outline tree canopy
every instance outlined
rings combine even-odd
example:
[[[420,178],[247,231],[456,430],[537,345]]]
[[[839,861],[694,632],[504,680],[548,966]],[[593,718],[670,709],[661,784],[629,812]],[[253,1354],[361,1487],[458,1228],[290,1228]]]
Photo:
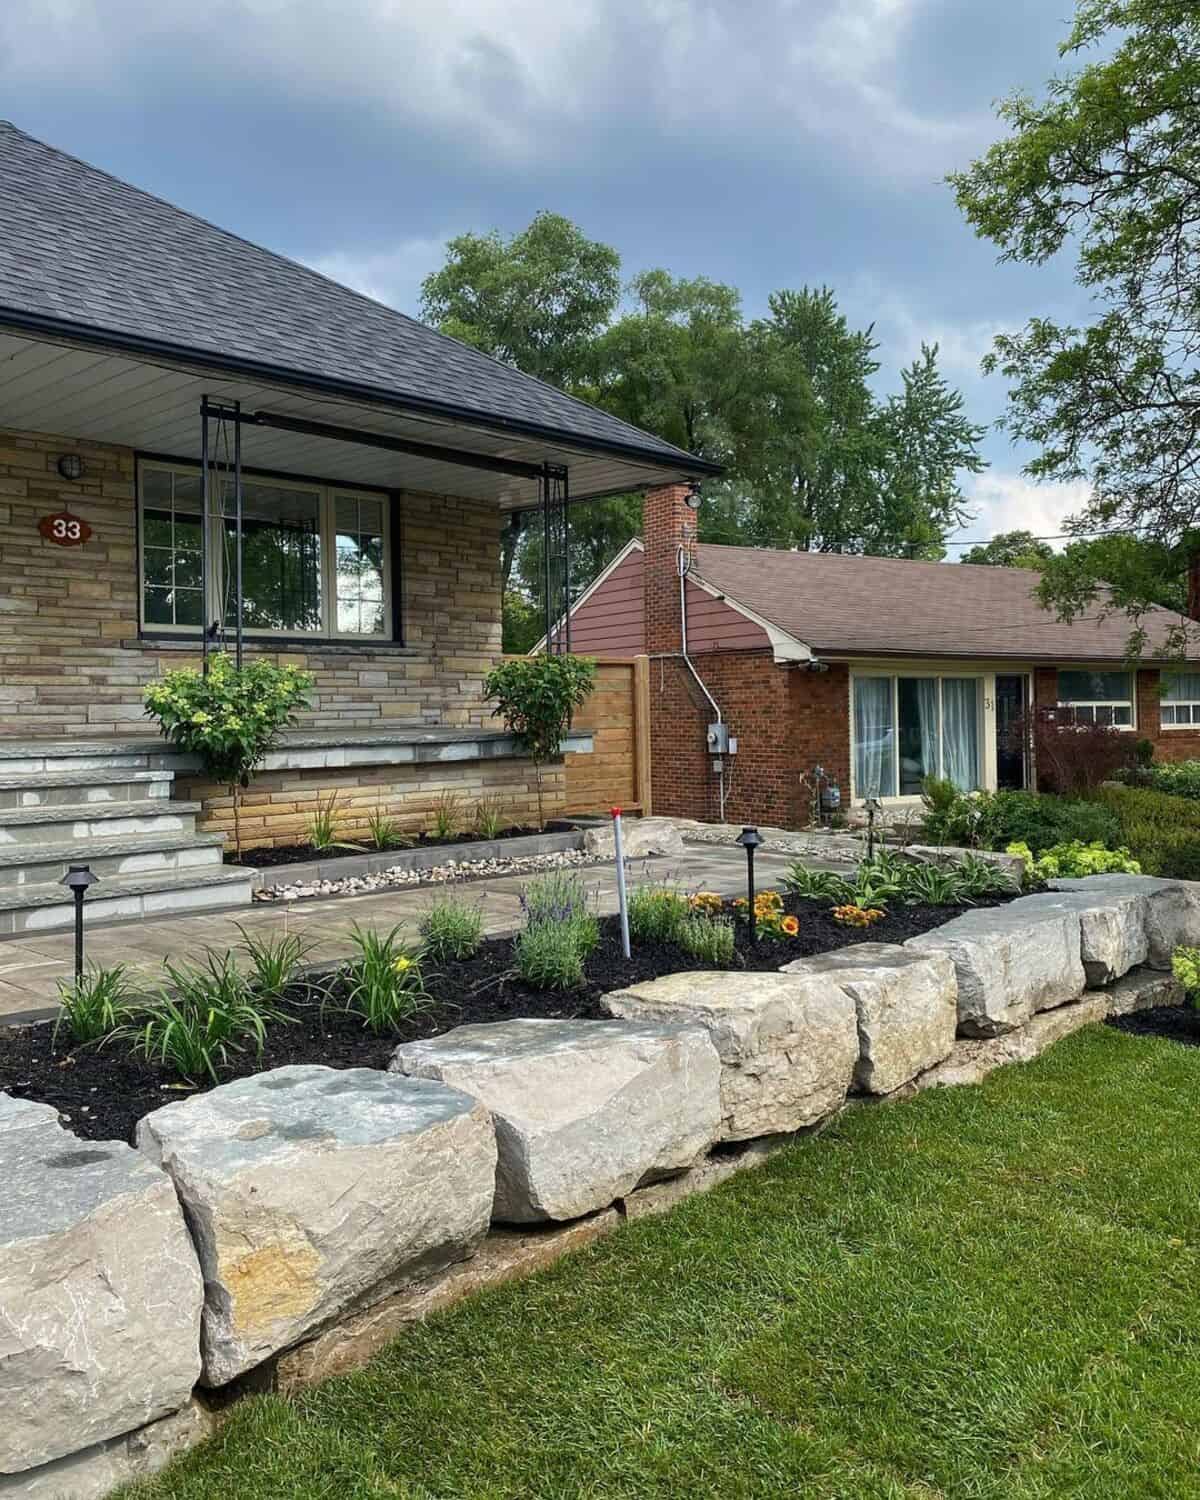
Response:
[[[995,241],[1002,259],[1040,264],[1063,252],[1074,256],[1076,280],[1091,296],[1094,314],[1082,327],[1036,316],[1020,331],[999,336],[986,365],[1011,381],[1006,423],[1013,435],[1038,447],[1027,472],[1042,479],[1090,481],[1094,491],[1086,508],[1068,524],[1075,532],[1119,532],[1113,551],[1069,549],[1042,580],[1043,596],[1067,618],[1089,607],[1124,608],[1135,617],[1171,583],[1147,564],[1181,567],[1200,504],[1200,112],[1200,7],[1191,0],[1079,0],[1073,25],[1060,51],[1077,65],[1050,81],[1039,98],[1015,92],[998,106],[1009,133],[967,170],[951,179],[961,208],[980,235]],[[1101,593],[1095,562],[1126,566],[1109,597]]]
[[[1040,571],[1054,555],[1052,547],[1026,530],[1016,530],[998,534],[987,542],[974,546],[965,552],[958,561],[969,564],[1027,568]]]
[[[703,486],[699,532],[708,540],[750,545],[938,558],[946,533],[967,519],[960,477],[984,467],[978,451],[984,432],[965,416],[962,395],[947,384],[938,367],[936,347],[927,347],[899,377],[899,390],[883,398],[876,392],[877,346],[871,329],[852,329],[829,288],[779,291],[769,298],[767,316],[747,319],[737,288],[702,277],[680,278],[659,267],[634,275],[621,302],[620,256],[560,216],[544,213],[514,236],[464,234],[447,245],[447,262],[423,284],[422,314],[439,328],[726,468],[725,477]],[[570,518],[574,584],[593,578],[640,528],[641,497],[627,496],[573,507]],[[501,562],[506,592],[535,599],[541,590],[541,536],[517,519],[506,532]],[[514,596],[506,602],[506,648],[521,649],[534,623]]]

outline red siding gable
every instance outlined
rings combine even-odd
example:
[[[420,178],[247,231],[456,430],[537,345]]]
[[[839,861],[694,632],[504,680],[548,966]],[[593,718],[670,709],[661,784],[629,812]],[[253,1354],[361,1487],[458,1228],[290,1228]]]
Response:
[[[571,618],[571,647],[575,653],[592,656],[632,656],[645,652],[643,584],[643,553],[635,548],[584,602],[576,607]]]

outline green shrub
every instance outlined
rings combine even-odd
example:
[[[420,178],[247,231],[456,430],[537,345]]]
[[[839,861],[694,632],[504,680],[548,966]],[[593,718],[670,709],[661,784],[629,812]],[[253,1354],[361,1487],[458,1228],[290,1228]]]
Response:
[[[443,841],[450,839],[461,830],[463,823],[462,796],[457,792],[449,789],[442,792],[434,803],[432,815],[431,831],[434,838]]]
[[[125,1025],[138,1002],[139,992],[125,965],[119,963],[109,968],[89,967],[78,981],[59,984],[60,1012],[53,1029],[53,1038],[56,1045],[61,1030],[65,1028],[74,1043],[78,1045],[99,1041],[115,1034]]]
[[[1149,784],[1154,790],[1171,795],[1200,801],[1200,759],[1155,766],[1150,773]]]
[[[599,944],[599,923],[592,910],[585,882],[580,874],[567,870],[557,870],[531,880],[520,898],[528,928],[551,925],[569,933],[583,960]]]
[[[1149,789],[1129,787],[1102,787],[1096,793],[1097,801],[1118,820],[1119,836],[1111,842],[1126,846],[1145,874],[1186,879],[1200,879],[1200,803]]]
[[[318,798],[316,809],[307,821],[306,830],[308,842],[313,849],[322,852],[334,849],[361,849],[361,845],[338,838],[338,794],[335,790],[324,800]]]
[[[1183,988],[1187,1001],[1195,1008],[1200,1008],[1200,949],[1193,947],[1180,947],[1175,950],[1172,957],[1172,966],[1173,974]]]
[[[344,971],[347,989],[346,1009],[361,1017],[367,1027],[377,1034],[392,1030],[427,1007],[432,1002],[424,984],[420,951],[402,940],[402,927],[398,924],[385,934],[374,928],[359,928],[355,923],[350,935],[356,954]]]
[[[695,960],[721,967],[729,966],[733,961],[735,948],[734,924],[726,917],[713,917],[700,912],[688,912],[679,929],[677,940],[680,946]]]
[[[384,853],[389,849],[408,847],[414,842],[402,829],[398,820],[388,814],[381,802],[367,814],[367,842],[371,848]]]
[[[1036,852],[1077,839],[1085,843],[1100,842],[1114,846],[1121,841],[1119,820],[1099,801],[1082,798],[1065,798],[1049,793],[1004,790],[967,795],[956,792],[951,799],[938,783],[926,783],[926,812],[922,825],[922,836],[927,842],[938,845],[999,850],[1015,842],[1026,843]]]
[[[586,658],[548,652],[537,656],[511,659],[496,667],[484,681],[485,696],[496,704],[492,715],[501,717],[509,731],[515,735],[534,766],[540,829],[545,825],[541,766],[558,756],[574,710],[584,703],[595,685],[596,663]]]
[[[478,798],[475,808],[474,831],[484,840],[494,840],[506,827],[507,819],[504,800],[497,794],[484,794]]]
[[[218,1068],[228,1063],[230,1053],[240,1054],[249,1046],[261,1059],[268,1024],[287,1019],[265,999],[254,994],[246,978],[238,970],[232,952],[218,953],[206,949],[204,965],[163,963],[167,983],[160,988],[157,998],[143,1010],[132,1029],[134,1053],[167,1067],[187,1082],[198,1083],[206,1076],[213,1082],[219,1082]]]
[[[540,922],[526,928],[517,938],[513,947],[517,973],[524,981],[538,988],[564,990],[583,984],[585,955],[572,928],[552,922]]]
[[[453,959],[462,960],[472,956],[479,948],[483,939],[483,915],[479,906],[454,893],[448,893],[435,898],[420,919],[419,928],[425,951],[435,960]]]
[[[241,853],[240,808],[242,790],[286,727],[295,722],[296,710],[306,704],[314,682],[311,674],[291,666],[280,667],[258,658],[238,669],[233,658],[220,651],[209,658],[207,674],[188,667],[172,671],[144,689],[145,713],[157,720],[164,735],[179,748],[199,757],[207,777],[230,788],[233,802],[236,851]]]
[[[646,882],[633,889],[628,896],[628,908],[630,935],[634,941],[679,943],[682,928],[690,913],[689,901],[677,887],[659,882]]]
[[[1085,844],[1077,840],[1057,845],[1035,858],[1028,845],[1020,842],[1012,843],[1006,852],[1024,859],[1029,879],[1039,883],[1060,878],[1077,878],[1106,873],[1141,874],[1141,867],[1126,848],[1110,850],[1100,843]]]

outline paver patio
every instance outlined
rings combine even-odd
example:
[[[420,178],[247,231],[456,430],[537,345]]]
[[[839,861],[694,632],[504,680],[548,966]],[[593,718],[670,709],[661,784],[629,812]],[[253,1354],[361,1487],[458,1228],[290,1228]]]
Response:
[[[422,885],[370,895],[314,898],[285,903],[263,903],[233,910],[102,926],[88,930],[86,948],[87,963],[106,967],[119,962],[138,969],[157,970],[163,958],[196,959],[204,947],[231,949],[240,941],[239,927],[258,935],[286,930],[301,933],[312,945],[312,964],[332,963],[353,951],[349,935],[354,925],[388,928],[400,923],[415,934],[420,915],[443,885]],[[0,1023],[45,1018],[56,1011],[59,982],[70,979],[73,969],[74,935],[57,932],[43,937],[0,941]],[[673,879],[688,889],[711,889],[726,895],[739,895],[745,887],[745,860],[741,849],[709,845],[688,845],[683,856],[633,862],[631,881]],[[508,934],[521,926],[520,894],[534,875],[513,873],[457,883],[454,888],[480,904],[489,936]],[[603,915],[617,911],[616,878],[612,866],[598,865],[581,869]],[[758,852],[755,877],[760,887],[779,882],[793,857]]]

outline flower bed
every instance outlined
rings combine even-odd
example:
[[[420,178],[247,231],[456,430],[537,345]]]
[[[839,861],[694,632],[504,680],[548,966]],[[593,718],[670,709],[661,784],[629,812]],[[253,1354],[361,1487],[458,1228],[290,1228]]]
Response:
[[[287,988],[277,1005],[282,1018],[266,1023],[261,1054],[252,1046],[230,1054],[219,1075],[222,1081],[291,1063],[316,1062],[334,1066],[385,1068],[395,1047],[403,1042],[433,1036],[463,1024],[527,1017],[603,1018],[599,996],[642,981],[689,970],[772,971],[792,960],[864,942],[900,943],[962,914],[963,906],[897,906],[866,929],[836,921],[828,902],[787,895],[779,908],[782,917],[794,917],[798,931],[791,937],[779,921],[779,935],[751,944],[743,921],[735,923],[733,960],[728,964],[707,963],[670,942],[638,941],[629,960],[623,958],[616,918],[601,920],[599,942],[585,960],[583,983],[566,990],[539,988],[516,977],[513,938],[487,939],[467,960],[424,961],[427,998],[406,1018],[378,1033],[346,1009],[347,987],[344,975],[318,976]],[[130,1035],[79,1047],[44,1025],[0,1031],[0,1092],[53,1105],[65,1115],[71,1129],[86,1139],[129,1139],[139,1117],[162,1104],[211,1087],[180,1082],[179,1074],[136,1055]],[[976,905],[1002,904],[1002,897],[983,900]]]

